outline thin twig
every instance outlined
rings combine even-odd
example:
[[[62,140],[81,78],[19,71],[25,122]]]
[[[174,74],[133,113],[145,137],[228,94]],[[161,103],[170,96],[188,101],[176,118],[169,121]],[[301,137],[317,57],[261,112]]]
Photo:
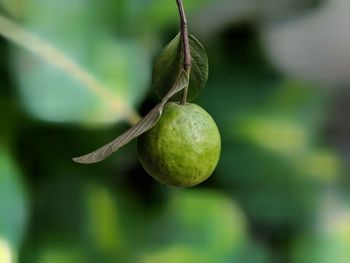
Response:
[[[65,72],[102,99],[107,103],[120,115],[131,124],[134,124],[138,122],[140,118],[138,114],[126,103],[112,93],[108,88],[103,85],[91,74],[85,70],[75,62],[62,53],[62,52],[43,40],[24,29],[4,16],[0,15],[0,35],[1,35],[10,41],[24,48]]]
[[[187,74],[190,75],[190,72],[192,64],[192,60],[189,41],[189,36],[188,31],[187,20],[182,0],[176,0],[179,11],[180,17],[180,22],[181,38],[183,49],[183,67]],[[186,103],[188,91],[188,85],[184,90],[181,103],[184,104]]]

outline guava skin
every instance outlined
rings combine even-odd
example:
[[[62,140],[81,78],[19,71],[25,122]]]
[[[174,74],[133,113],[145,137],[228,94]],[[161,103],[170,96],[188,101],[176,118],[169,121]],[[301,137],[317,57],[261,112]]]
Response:
[[[219,131],[214,121],[208,113],[202,108],[195,104],[188,104],[182,105],[173,102],[169,102],[164,107],[163,114],[156,126],[139,137],[137,146],[138,156],[141,163],[145,170],[153,177],[160,182],[169,186],[184,187],[190,187],[198,184],[206,180],[213,172],[219,160],[221,148],[221,141]]]

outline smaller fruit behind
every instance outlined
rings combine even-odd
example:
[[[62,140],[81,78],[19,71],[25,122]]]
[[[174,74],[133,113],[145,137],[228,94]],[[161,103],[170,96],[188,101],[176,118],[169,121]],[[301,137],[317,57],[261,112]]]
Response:
[[[174,102],[170,102],[165,105],[163,114],[156,126],[138,138],[138,154],[141,164],[148,173],[157,180],[166,185],[181,187],[188,187],[196,185],[206,180],[213,172],[219,160],[221,147],[221,141],[218,129],[214,121],[206,111],[196,104],[188,104],[182,105]]]

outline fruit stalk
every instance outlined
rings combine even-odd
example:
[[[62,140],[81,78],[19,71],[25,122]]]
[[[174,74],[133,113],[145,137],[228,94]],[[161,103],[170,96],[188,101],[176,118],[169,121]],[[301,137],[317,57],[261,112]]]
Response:
[[[183,67],[189,77],[192,64],[191,51],[190,52],[189,36],[188,31],[187,20],[182,0],[176,0],[179,11],[180,17],[180,23],[181,37],[183,53]],[[187,100],[188,89],[188,85],[184,88],[181,104],[185,104]]]

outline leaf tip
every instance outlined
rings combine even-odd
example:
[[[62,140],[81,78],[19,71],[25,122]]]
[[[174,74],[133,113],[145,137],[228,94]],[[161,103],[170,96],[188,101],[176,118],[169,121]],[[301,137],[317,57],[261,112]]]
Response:
[[[84,156],[80,157],[75,157],[71,159],[76,163],[83,164],[91,164],[91,162],[87,161],[85,157],[84,159]]]

